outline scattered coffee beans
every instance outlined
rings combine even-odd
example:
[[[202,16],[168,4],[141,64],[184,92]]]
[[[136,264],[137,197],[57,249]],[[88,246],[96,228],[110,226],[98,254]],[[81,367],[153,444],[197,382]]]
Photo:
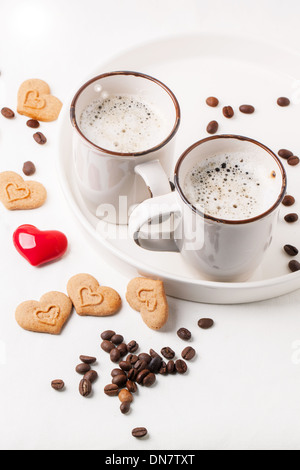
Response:
[[[153,385],[156,381],[156,377],[155,374],[150,372],[144,378],[142,382],[143,385],[147,387],[149,387]]]
[[[15,113],[9,108],[5,107],[1,109],[1,113],[5,118],[10,119],[11,119],[15,117]]]
[[[112,382],[112,383],[116,385],[120,388],[121,388],[126,385],[127,380],[127,376],[124,374],[120,374],[113,377]]]
[[[121,357],[123,357],[128,353],[128,349],[126,344],[124,343],[122,343],[118,345],[117,348],[119,350]]]
[[[151,356],[149,354],[145,353],[140,353],[142,354],[139,354],[138,358],[141,360],[145,361],[148,365],[151,361]]]
[[[290,195],[286,195],[283,199],[282,204],[285,206],[291,206],[295,203],[295,199],[294,197]]]
[[[195,357],[196,353],[196,351],[191,347],[186,347],[182,352],[182,358],[186,360],[191,360]]]
[[[23,164],[23,173],[27,176],[31,176],[36,172],[36,168],[34,164],[30,161],[28,161]]]
[[[138,343],[135,341],[134,340],[130,341],[127,345],[127,348],[128,352],[132,353],[137,351],[137,350],[139,347]]]
[[[130,380],[127,380],[126,385],[126,387],[130,393],[136,393],[137,391],[137,387],[136,383]]]
[[[198,326],[202,329],[207,329],[211,328],[214,324],[214,322],[212,319],[204,318],[203,318],[198,321]]]
[[[282,107],[286,107],[290,105],[290,100],[286,97],[281,97],[277,99],[277,104]]]
[[[109,396],[111,397],[116,396],[118,396],[119,392],[119,387],[115,384],[109,384],[104,387],[104,393]]]
[[[132,436],[136,438],[141,438],[145,437],[148,433],[147,429],[143,427],[138,427],[132,430]]]
[[[288,245],[288,244],[284,246],[284,251],[290,256],[296,256],[298,254],[298,250],[295,246],[291,245]]]
[[[232,118],[234,115],[234,111],[232,107],[230,106],[225,106],[223,109],[223,115],[227,118]]]
[[[122,335],[116,334],[112,336],[110,340],[113,344],[118,345],[122,343],[124,339]]]
[[[115,348],[110,351],[110,357],[111,361],[116,363],[117,362],[120,360],[121,356],[120,351],[116,348]]]
[[[240,112],[244,113],[245,114],[253,114],[255,110],[255,108],[251,105],[241,105],[239,108]]]
[[[110,340],[116,333],[114,331],[110,330],[108,330],[104,331],[101,335],[101,338],[104,340]]]
[[[278,155],[282,158],[287,159],[292,156],[293,156],[293,152],[289,151],[291,150],[284,149],[282,149],[278,151]]]
[[[59,379],[58,379],[51,381],[51,387],[55,390],[60,391],[64,389],[65,385],[63,381]]]
[[[207,133],[211,134],[215,134],[218,130],[219,125],[217,121],[213,120],[214,121],[209,122],[209,124],[208,124],[206,129]]]
[[[147,369],[143,369],[145,370],[141,370],[136,377],[136,379],[135,379],[138,384],[142,384],[145,378],[149,373],[150,375],[150,371]]]
[[[298,219],[298,215],[295,213],[289,213],[291,214],[287,214],[284,218],[285,221],[289,223],[293,223],[297,221]]]
[[[129,371],[132,367],[131,363],[128,361],[122,361],[119,363],[119,367],[124,371]]]
[[[292,156],[288,158],[287,162],[290,166],[294,166],[298,165],[300,160],[299,159],[297,156]]]
[[[98,373],[94,370],[91,370],[86,373],[85,374],[83,378],[91,382],[92,383],[94,383],[98,377]]]
[[[80,374],[84,374],[89,371],[90,371],[91,368],[89,364],[82,363],[77,365],[75,371],[76,369],[76,372]]]
[[[83,355],[82,354],[79,358],[81,361],[82,362],[86,364],[91,364],[95,363],[97,359],[94,357],[87,356]]]
[[[40,132],[38,132],[34,134],[33,137],[36,142],[41,145],[44,145],[47,141],[46,137]]]
[[[170,360],[174,358],[175,357],[175,353],[170,347],[166,347],[161,350],[161,353],[166,359]]]
[[[115,350],[115,345],[110,342],[111,341],[105,340],[101,343],[101,347],[105,352],[110,353],[114,348]]]
[[[161,360],[160,356],[157,356],[153,358],[149,364],[149,366],[148,366],[150,371],[156,373],[160,370],[162,362],[162,358]]]
[[[191,339],[191,333],[188,329],[184,328],[180,328],[177,332],[178,337],[183,340],[187,341]]]
[[[289,265],[289,269],[293,272],[299,271],[300,269],[300,263],[298,261],[294,260],[292,260],[291,262],[290,260],[288,267]]]
[[[38,121],[34,119],[29,119],[26,123],[27,126],[31,128],[38,128],[40,125],[39,121]]]
[[[130,410],[131,402],[127,401],[129,402],[122,402],[120,406],[120,410],[122,414],[127,414]]]
[[[118,395],[120,401],[123,402],[130,402],[130,404],[133,400],[133,396],[128,390],[124,389],[120,391]]]
[[[177,373],[181,374],[185,374],[187,371],[187,366],[184,360],[178,359],[175,363],[175,368]]]
[[[92,390],[92,385],[90,381],[88,380],[83,378],[80,382],[79,387],[79,392],[83,397],[87,397],[91,394]]]
[[[206,100],[206,104],[211,107],[217,107],[219,103],[219,100],[215,97],[208,97]]]

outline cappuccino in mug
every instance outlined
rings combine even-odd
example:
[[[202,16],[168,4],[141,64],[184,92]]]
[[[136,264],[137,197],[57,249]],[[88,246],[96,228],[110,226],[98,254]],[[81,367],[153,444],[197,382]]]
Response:
[[[133,95],[114,95],[102,94],[104,95],[101,99],[93,101],[85,107],[80,118],[80,126],[81,130],[88,140],[100,147],[108,150],[123,153],[135,153],[150,149],[154,147],[163,141],[168,132],[169,125],[162,113],[151,104],[147,102],[141,97]]]
[[[219,154],[202,159],[192,167],[185,177],[183,185],[183,191],[188,201],[201,212],[218,219],[231,220],[239,220],[250,219],[264,213],[272,206],[278,195],[278,178],[281,179],[275,164],[273,170],[264,166],[255,153],[236,153],[228,154]]]

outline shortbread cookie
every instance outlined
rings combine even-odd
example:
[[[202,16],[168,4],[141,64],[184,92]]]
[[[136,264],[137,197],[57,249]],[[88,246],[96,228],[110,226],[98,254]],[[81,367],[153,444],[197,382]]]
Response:
[[[79,274],[72,277],[68,282],[67,289],[68,294],[72,301],[76,311],[81,316],[107,316],[112,315],[118,311],[121,306],[121,299],[118,293],[113,289],[109,287],[100,286],[97,280],[92,276],[88,274]]]
[[[60,113],[62,106],[61,100],[50,94],[50,89],[47,83],[38,79],[29,79],[22,83],[18,92],[18,101],[17,110],[19,114],[24,115],[36,120],[48,122],[56,120]]]
[[[68,319],[72,311],[72,303],[68,296],[60,292],[53,291],[42,296],[39,302],[32,300],[23,302],[17,307],[15,315],[16,320],[23,329],[31,331],[56,335],[60,334],[61,330]]]
[[[21,176],[14,172],[8,171],[0,173],[0,200],[8,210],[26,210],[38,208],[44,204],[47,194],[46,190],[42,184],[34,181],[25,181]]]
[[[168,305],[164,289],[163,282],[158,280],[154,280],[146,278],[138,277],[131,280],[127,287],[126,299],[132,308],[140,312],[144,322],[152,329],[157,330],[164,326],[168,319]]]

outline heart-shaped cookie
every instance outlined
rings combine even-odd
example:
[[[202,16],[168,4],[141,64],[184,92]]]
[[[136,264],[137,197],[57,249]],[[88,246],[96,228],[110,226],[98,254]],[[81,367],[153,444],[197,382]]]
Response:
[[[126,299],[132,308],[140,312],[143,320],[151,329],[157,330],[163,327],[168,319],[168,305],[164,289],[163,282],[158,280],[154,280],[146,278],[138,277],[131,280],[127,287]]]
[[[72,311],[72,303],[68,296],[60,292],[53,291],[42,296],[39,302],[32,300],[23,302],[17,307],[15,315],[16,320],[23,329],[36,332],[47,333],[56,335],[60,334],[61,330],[68,319]]]
[[[51,94],[50,89],[47,83],[38,79],[29,79],[22,83],[18,92],[18,103],[17,110],[19,114],[24,115],[36,120],[48,122],[53,121],[57,119],[61,110],[62,104],[60,100]]]
[[[82,316],[108,316],[117,312],[121,305],[121,299],[118,293],[113,289],[109,287],[100,286],[97,280],[92,276],[88,274],[79,274],[72,277],[68,282],[67,289],[68,294],[73,303],[77,313]]]
[[[37,208],[44,204],[47,196],[46,190],[42,184],[34,181],[25,181],[21,176],[14,172],[8,171],[0,173],[0,200],[8,210],[28,210]]]
[[[61,231],[41,231],[34,226],[30,225],[22,225],[13,233],[13,241],[18,252],[33,266],[39,266],[62,257],[67,250],[68,242],[66,237]]]

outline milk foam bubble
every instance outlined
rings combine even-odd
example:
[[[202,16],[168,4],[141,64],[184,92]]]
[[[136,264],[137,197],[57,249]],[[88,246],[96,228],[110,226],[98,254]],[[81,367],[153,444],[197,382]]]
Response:
[[[184,193],[189,202],[203,213],[218,218],[226,220],[242,220],[254,217],[263,213],[269,209],[276,202],[278,195],[278,185],[276,172],[277,168],[270,172],[262,165],[248,154],[235,153],[233,154],[222,154],[203,159],[194,166],[187,174],[184,181],[183,188]]]
[[[159,145],[168,135],[168,125],[163,115],[153,106],[137,96],[131,95],[108,95],[101,99],[91,102],[83,111],[80,118],[80,128],[84,135],[93,143],[105,149],[121,153],[131,153],[144,151]]]

